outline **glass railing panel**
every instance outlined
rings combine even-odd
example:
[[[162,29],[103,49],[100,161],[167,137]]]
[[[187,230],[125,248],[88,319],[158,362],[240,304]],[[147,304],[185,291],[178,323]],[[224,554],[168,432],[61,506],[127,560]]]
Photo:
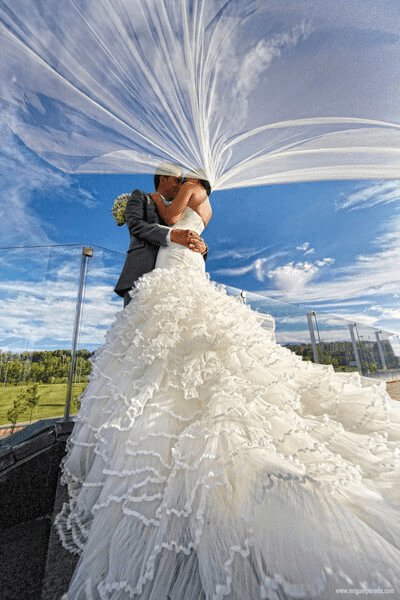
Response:
[[[87,384],[91,368],[90,359],[94,351],[102,344],[117,312],[122,309],[122,300],[113,291],[125,258],[124,254],[92,245],[93,255],[86,259],[85,268],[82,272],[82,244],[38,247],[1,249],[0,254],[2,273],[0,296],[2,335],[0,347],[0,427],[10,422],[9,413],[28,388],[32,397],[40,395],[40,402],[19,412],[18,422],[63,415],[71,369],[71,360],[76,322],[78,293],[83,273],[82,299],[71,385],[71,415],[78,409],[77,398]],[[275,319],[276,340],[307,360],[333,365],[337,371],[357,370],[367,376],[393,380],[400,378],[400,339],[397,335],[321,313],[317,314],[309,309],[224,285],[229,294],[248,304],[260,313],[269,314]]]
[[[250,305],[252,309],[269,314],[274,318],[276,338],[279,343],[288,347],[306,360],[332,365],[337,371],[358,371],[366,376],[387,379],[400,379],[400,339],[397,335],[371,327],[339,318],[328,314],[318,313],[309,309],[269,298],[253,293],[226,286],[227,292]]]
[[[91,360],[96,349],[104,343],[106,334],[115,318],[116,313],[122,309],[123,302],[121,298],[115,294],[113,290],[125,259],[125,254],[100,247],[95,245],[87,246],[91,252],[83,252],[92,256],[82,256],[85,266],[79,275],[84,278],[81,298],[77,294],[74,328],[75,332],[77,311],[80,307],[80,317],[78,325],[76,344],[76,353],[72,352],[73,360],[73,371],[70,375],[71,395],[71,401],[65,415],[73,415],[79,407],[79,396],[87,385],[91,371]],[[74,335],[72,335],[72,349],[74,352]]]
[[[91,245],[93,256],[88,259],[83,298],[82,316],[80,324],[78,348],[92,352],[104,343],[106,333],[114,320],[116,312],[123,308],[123,300],[113,290],[118,279],[126,254]]]
[[[0,345],[0,425],[5,425],[17,417],[17,423],[63,415],[70,357],[71,343],[82,247],[80,244],[59,246],[27,247],[0,249],[2,281],[0,287],[0,295],[2,334]],[[28,394],[31,402],[23,408]]]

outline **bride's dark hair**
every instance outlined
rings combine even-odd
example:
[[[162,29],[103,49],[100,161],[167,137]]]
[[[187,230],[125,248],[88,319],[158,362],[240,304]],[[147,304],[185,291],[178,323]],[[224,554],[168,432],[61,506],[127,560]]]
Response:
[[[212,190],[211,186],[208,180],[206,180],[200,179],[199,182],[205,189],[208,196],[211,194]]]

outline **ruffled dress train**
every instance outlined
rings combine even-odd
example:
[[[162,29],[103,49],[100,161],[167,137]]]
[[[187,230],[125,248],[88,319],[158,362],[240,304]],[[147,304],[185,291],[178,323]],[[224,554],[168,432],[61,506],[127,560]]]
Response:
[[[81,399],[81,406],[63,465],[63,477],[71,498],[55,521],[64,547],[81,555],[67,594],[68,600],[253,600],[332,599],[360,597],[358,590],[376,590],[386,598],[400,598],[400,407],[388,397],[383,384],[352,374],[338,374],[330,367],[306,362],[275,342],[272,318],[255,313],[208,280],[198,259],[176,247],[169,249],[154,271],[140,278],[129,306],[118,314],[104,344],[95,355],[90,383]],[[195,219],[193,211],[188,216],[191,228]]]

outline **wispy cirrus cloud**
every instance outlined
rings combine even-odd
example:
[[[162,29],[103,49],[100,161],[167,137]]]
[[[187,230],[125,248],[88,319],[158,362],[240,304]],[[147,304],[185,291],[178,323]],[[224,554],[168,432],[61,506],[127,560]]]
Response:
[[[247,260],[255,256],[263,253],[268,250],[268,247],[261,248],[236,248],[224,250],[218,250],[213,252],[209,260],[221,260],[225,259],[242,260],[240,259]]]
[[[265,264],[269,262],[269,258],[260,258],[247,265],[240,267],[222,268],[215,271],[215,274],[221,275],[225,275],[234,277],[244,275],[248,273],[252,273],[259,281],[264,281]]]
[[[249,264],[238,267],[226,267],[218,269],[214,271],[215,275],[225,275],[234,277],[243,275],[252,272],[258,281],[265,281],[266,273],[276,265],[277,265],[281,258],[288,255],[288,251],[285,250],[277,252],[255,259]],[[229,254],[229,258],[240,259],[247,259],[254,255],[263,253],[266,249],[262,249],[256,252],[254,250],[250,255],[240,250],[236,250],[232,253]],[[225,258],[225,255],[219,255],[218,259]]]
[[[304,19],[288,31],[277,34],[269,39],[262,39],[246,53],[241,62],[239,68],[236,88],[234,88],[234,94],[247,94],[253,90],[258,84],[260,75],[269,69],[274,61],[282,56],[282,51],[295,47],[300,41],[305,39],[311,34],[312,30],[311,24]]]
[[[356,186],[353,192],[349,194],[342,194],[338,199],[335,206],[335,210],[348,210],[352,211],[357,210],[374,207],[383,204],[388,204],[396,202],[400,202],[400,180],[392,180],[388,181],[377,181],[367,185],[363,184]]]
[[[248,97],[259,85],[261,79],[266,77],[267,72],[275,61],[279,60],[285,52],[295,47],[312,33],[312,25],[308,20],[303,19],[286,31],[282,31],[270,37],[259,40],[242,56],[237,56],[228,43],[225,47],[230,49],[230,59],[225,63],[225,68],[234,79],[236,83],[231,88],[231,96],[235,111],[235,123],[243,125],[248,115]]]

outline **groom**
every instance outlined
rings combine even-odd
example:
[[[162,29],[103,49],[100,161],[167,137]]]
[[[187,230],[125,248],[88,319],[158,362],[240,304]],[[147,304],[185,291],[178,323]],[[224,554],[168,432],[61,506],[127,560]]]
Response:
[[[127,202],[125,216],[130,235],[130,243],[125,263],[114,291],[120,296],[124,298],[124,307],[131,301],[130,291],[139,277],[154,269],[159,246],[165,246],[172,242],[178,243],[204,255],[205,259],[207,254],[207,246],[197,233],[189,230],[177,229],[172,229],[166,226],[159,214],[155,204],[148,194],[136,188],[132,193]],[[182,183],[182,168],[178,165],[171,163],[163,163],[157,168],[154,178],[155,191],[164,197],[166,202],[171,202],[181,187]]]

